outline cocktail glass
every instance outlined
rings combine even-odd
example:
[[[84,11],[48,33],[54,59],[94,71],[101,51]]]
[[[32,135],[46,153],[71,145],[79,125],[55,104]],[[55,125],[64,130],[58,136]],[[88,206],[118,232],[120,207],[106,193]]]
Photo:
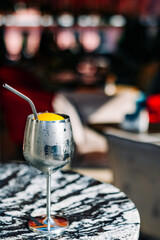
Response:
[[[38,216],[30,220],[28,224],[30,229],[35,232],[48,233],[53,233],[58,234],[66,229],[69,225],[69,221],[65,218],[61,216],[51,215],[51,174],[66,165],[71,160],[74,149],[73,137],[72,132],[71,124],[69,116],[60,114],[64,119],[63,120],[49,121],[42,121],[35,119],[34,114],[28,116],[25,129],[23,145],[23,154],[27,162],[28,162],[35,168],[39,170],[45,174],[47,179],[47,211],[46,216]]]

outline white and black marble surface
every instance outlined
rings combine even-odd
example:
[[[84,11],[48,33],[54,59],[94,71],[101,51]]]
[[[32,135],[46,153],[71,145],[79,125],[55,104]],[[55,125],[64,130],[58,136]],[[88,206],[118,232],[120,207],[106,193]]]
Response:
[[[26,164],[20,164],[10,163],[8,164],[0,164],[0,239],[11,240],[53,240],[72,240],[78,239],[83,240],[122,240],[137,240],[139,235],[140,223],[140,219],[139,214],[133,202],[128,199],[124,193],[112,185],[100,182],[92,178],[69,171],[58,171],[52,174],[51,189],[51,209],[52,213],[62,214],[69,219],[70,225],[68,229],[59,236],[50,235],[50,236],[41,235],[30,231],[27,223],[30,216],[42,215],[46,213],[46,177],[42,174]]]

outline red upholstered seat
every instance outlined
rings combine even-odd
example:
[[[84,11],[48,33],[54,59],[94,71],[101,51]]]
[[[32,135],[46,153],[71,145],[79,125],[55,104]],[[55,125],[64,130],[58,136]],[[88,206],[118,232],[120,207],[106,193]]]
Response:
[[[147,107],[149,114],[149,122],[152,123],[160,123],[160,94],[154,94],[156,95],[152,95],[148,97],[146,103],[147,101]]]
[[[24,130],[26,122],[26,119],[29,114],[32,114],[32,110],[29,104],[23,99],[11,92],[3,88],[2,87],[3,83],[6,83],[19,91],[27,96],[32,100],[35,105],[37,112],[49,111],[53,112],[53,109],[51,103],[53,100],[53,94],[50,92],[44,91],[41,87],[37,79],[28,72],[17,68],[11,67],[4,67],[0,69],[1,92],[1,104],[6,121],[9,132],[11,138],[14,142],[22,144],[23,140]]]

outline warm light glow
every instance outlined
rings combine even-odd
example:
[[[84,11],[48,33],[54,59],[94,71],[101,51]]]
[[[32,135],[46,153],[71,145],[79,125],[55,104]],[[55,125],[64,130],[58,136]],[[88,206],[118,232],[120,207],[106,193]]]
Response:
[[[39,10],[37,9],[31,8],[27,8],[29,9],[20,9],[16,10],[13,14],[10,14],[6,16],[6,25],[9,26],[23,26],[21,27],[27,26],[31,26],[35,27],[36,26],[40,26],[41,22],[41,14]]]
[[[15,61],[19,60],[21,56],[21,52],[22,48],[23,38],[21,32],[19,31],[15,28],[6,28],[4,33],[4,37],[5,45],[7,50],[8,56],[9,59]]]
[[[95,50],[99,47],[100,43],[101,39],[100,41],[100,37],[98,33],[99,32],[93,31],[88,31],[90,30],[86,31],[85,31],[81,33],[80,37],[80,41],[82,45],[86,52],[91,52]]]
[[[58,47],[62,50],[71,49],[75,47],[76,45],[76,40],[74,35],[72,31],[68,30],[62,30],[64,31],[59,31],[57,35],[57,43]]]
[[[41,35],[40,25],[41,21],[41,14],[39,10],[32,8],[18,8],[12,15],[8,15],[6,19],[6,25],[7,25],[5,33],[4,39],[6,46],[7,51],[9,55],[9,58],[13,60],[17,60],[21,58],[22,44],[24,40],[23,33],[26,33],[27,38],[26,39],[26,44],[24,47],[24,53],[27,57],[31,57],[36,54],[39,48]],[[30,27],[34,27],[35,28],[30,28]],[[11,26],[13,27],[8,27]],[[19,27],[21,28],[16,28]]]

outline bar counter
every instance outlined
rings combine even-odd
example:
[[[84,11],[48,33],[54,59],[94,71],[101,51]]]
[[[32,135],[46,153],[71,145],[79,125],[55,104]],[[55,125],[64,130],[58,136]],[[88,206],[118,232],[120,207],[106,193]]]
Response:
[[[51,213],[62,214],[69,219],[70,225],[60,236],[49,235],[47,236],[32,232],[28,228],[28,223],[27,223],[31,216],[43,215],[46,214],[46,178],[44,174],[42,174],[27,164],[21,163],[0,163],[0,239],[10,240],[26,240],[30,239],[34,240],[38,239],[45,240],[51,239],[72,240],[78,239],[83,240],[88,240],[92,239],[101,240],[107,239],[108,240],[138,240],[140,228],[140,220],[139,213],[134,204],[126,195],[113,185],[100,182],[92,178],[70,171],[58,171],[52,174],[51,187]]]

